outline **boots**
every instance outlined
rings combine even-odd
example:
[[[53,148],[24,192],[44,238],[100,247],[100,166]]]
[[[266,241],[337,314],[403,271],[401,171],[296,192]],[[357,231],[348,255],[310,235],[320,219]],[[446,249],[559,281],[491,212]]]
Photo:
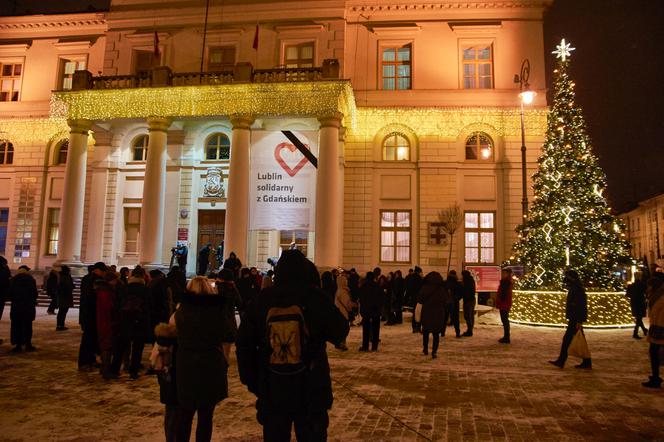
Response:
[[[643,384],[641,385],[647,388],[661,388],[662,380],[662,378],[658,377],[650,376],[648,382],[641,383]]]
[[[118,377],[112,373],[111,364],[112,351],[102,351],[101,354],[101,369],[100,369],[102,376],[105,380],[109,380]]]
[[[575,365],[575,368],[580,369],[586,369],[591,370],[592,368],[592,364],[591,359],[587,358],[589,359],[583,359],[583,361],[581,364]]]

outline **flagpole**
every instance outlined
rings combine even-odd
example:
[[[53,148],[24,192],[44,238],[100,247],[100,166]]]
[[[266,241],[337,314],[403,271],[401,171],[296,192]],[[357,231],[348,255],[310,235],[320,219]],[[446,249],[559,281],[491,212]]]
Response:
[[[204,63],[205,46],[206,42],[206,37],[208,20],[209,6],[210,0],[206,0],[206,4],[205,19],[204,26],[203,39],[201,56],[200,73],[203,73]]]

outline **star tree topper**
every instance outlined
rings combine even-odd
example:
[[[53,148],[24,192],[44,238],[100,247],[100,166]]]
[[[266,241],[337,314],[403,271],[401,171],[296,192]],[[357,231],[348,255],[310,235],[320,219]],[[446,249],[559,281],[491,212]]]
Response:
[[[571,51],[575,50],[575,48],[570,46],[572,45],[568,43],[567,44],[564,38],[563,38],[558,46],[556,46],[556,50],[551,53],[555,54],[557,58],[560,58],[564,63],[567,58],[571,56]]]

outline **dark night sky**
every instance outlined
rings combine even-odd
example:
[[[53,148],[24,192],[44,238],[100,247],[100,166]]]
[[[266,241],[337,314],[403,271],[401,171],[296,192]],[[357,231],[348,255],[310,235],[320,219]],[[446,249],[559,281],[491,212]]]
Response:
[[[582,106],[594,148],[608,179],[608,196],[613,207],[618,210],[629,207],[631,203],[664,191],[664,112],[658,108],[664,100],[664,0],[557,0],[545,16],[545,49],[550,53],[563,36],[577,48],[572,55],[571,73],[576,82],[577,102]],[[0,15],[13,14],[15,4],[17,14],[84,11],[107,8],[109,0],[1,0]],[[549,85],[555,57],[548,55],[547,77]]]

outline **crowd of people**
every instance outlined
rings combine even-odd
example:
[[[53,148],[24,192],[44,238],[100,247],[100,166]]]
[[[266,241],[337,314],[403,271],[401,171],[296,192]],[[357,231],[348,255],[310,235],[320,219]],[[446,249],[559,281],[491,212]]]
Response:
[[[451,326],[457,338],[473,337],[477,293],[473,275],[464,269],[460,278],[453,269],[445,277],[435,270],[424,276],[421,267],[410,269],[404,278],[400,271],[385,273],[378,267],[362,276],[354,269],[321,272],[299,250],[284,250],[274,270],[263,274],[255,268],[244,268],[235,256],[221,263],[217,271],[187,279],[180,267],[174,265],[167,274],[155,269],[148,271],[141,267],[117,269],[100,261],[89,267],[80,284],[79,324],[82,330],[78,361],[79,371],[98,372],[105,381],[119,378],[123,369],[135,380],[143,373],[156,375],[160,386],[160,399],[165,405],[164,429],[167,441],[189,441],[194,416],[197,415],[196,440],[211,440],[214,408],[229,395],[227,375],[231,346],[235,343],[240,381],[257,397],[257,417],[267,441],[289,441],[293,426],[298,440],[325,440],[332,393],[326,343],[332,343],[339,351],[347,351],[346,339],[349,330],[357,321],[362,328],[361,352],[379,351],[381,325],[403,324],[403,310],[412,309],[412,333],[422,333],[422,353],[436,359],[441,338]],[[640,276],[627,290],[635,320],[634,339],[640,330],[648,337],[652,374],[645,387],[660,388],[660,351],[664,341],[664,273],[656,272],[650,278]],[[13,277],[5,259],[0,256],[0,320],[6,299],[11,302],[11,341],[15,352],[36,350],[32,343],[32,323],[36,315],[37,285],[28,266],[21,266]],[[568,269],[563,282],[568,291],[566,307],[567,326],[558,358],[549,362],[563,369],[573,340],[582,330],[588,316],[587,297],[577,272]],[[66,331],[66,315],[73,302],[74,283],[67,265],[46,275],[43,286],[52,301],[46,312],[56,315],[56,331]],[[496,290],[495,306],[499,311],[504,331],[499,343],[511,344],[509,317],[512,302],[513,274],[506,267]],[[148,369],[142,363],[146,344],[152,344]],[[592,361],[588,355],[577,368],[592,369]],[[461,331],[460,312],[465,320],[466,330]],[[648,309],[649,329],[642,322]]]

